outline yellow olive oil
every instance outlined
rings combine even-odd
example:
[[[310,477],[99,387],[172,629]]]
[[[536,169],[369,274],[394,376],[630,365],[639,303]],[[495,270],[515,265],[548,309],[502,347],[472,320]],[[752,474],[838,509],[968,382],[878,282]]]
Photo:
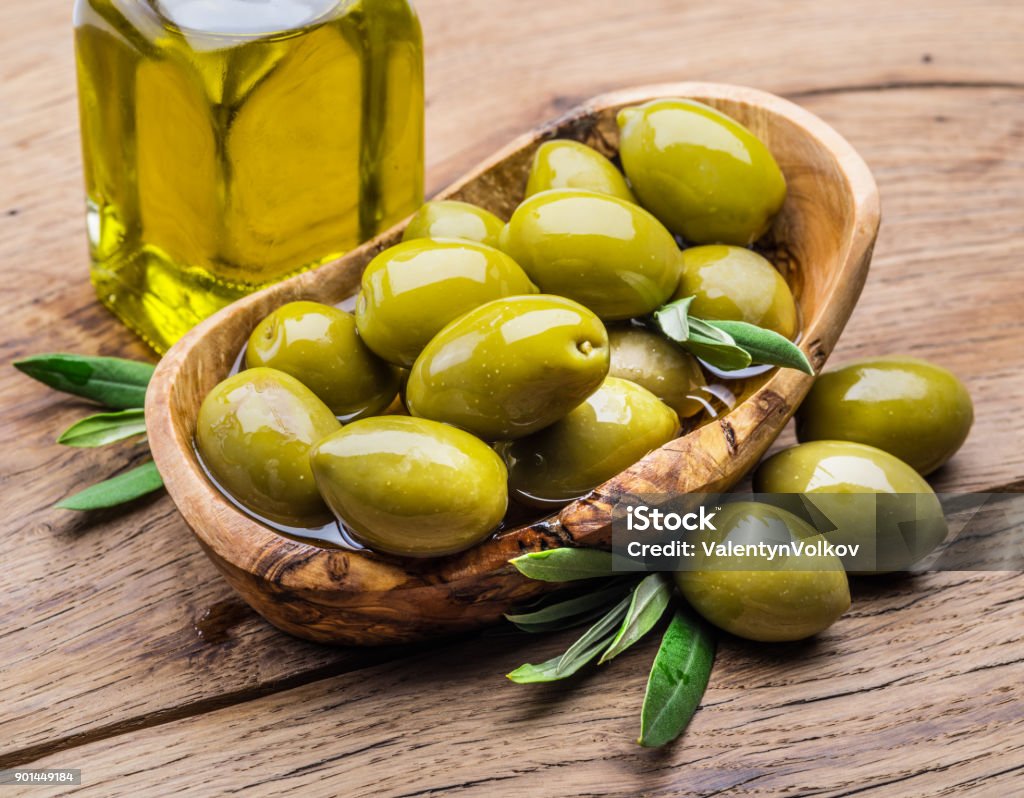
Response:
[[[342,254],[415,210],[423,200],[423,64],[420,25],[407,0],[76,0],[75,31],[92,279],[101,300],[160,353],[200,320],[247,293]]]

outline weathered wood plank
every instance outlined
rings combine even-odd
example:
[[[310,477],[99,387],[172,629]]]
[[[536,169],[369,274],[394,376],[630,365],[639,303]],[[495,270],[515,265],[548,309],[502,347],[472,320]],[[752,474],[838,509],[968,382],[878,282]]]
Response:
[[[854,609],[817,640],[803,644],[768,646],[724,639],[703,705],[683,739],[663,751],[636,747],[639,706],[655,641],[650,639],[600,671],[567,686],[524,686],[509,683],[500,676],[526,659],[534,662],[552,655],[569,640],[482,639],[310,685],[162,727],[128,734],[44,759],[34,765],[82,767],[84,785],[79,795],[141,795],[158,780],[162,793],[205,795],[241,790],[254,795],[340,794],[358,796],[710,795],[723,793],[761,796],[785,794],[900,796],[967,794],[966,786],[1019,770],[1024,759],[1024,683],[1018,678],[1024,659],[1020,574],[939,574],[913,580],[891,579],[857,585]]]
[[[965,446],[952,461],[929,478],[937,490],[983,490],[1024,480],[1024,417],[1015,410],[1024,404],[1024,378],[1016,352],[1024,338],[1024,305],[1020,287],[1024,278],[1024,182],[1024,162],[1019,155],[1024,145],[1024,116],[1018,112],[1024,91],[996,89],[894,90],[823,94],[799,100],[843,132],[871,166],[881,189],[883,220],[867,285],[829,365],[880,354],[910,354],[943,364],[966,380],[976,405],[976,423]],[[792,443],[791,434],[779,443]]]
[[[1012,0],[978,3],[869,0],[857,3],[825,3],[806,0],[767,3],[749,2],[692,3],[675,0],[638,0],[626,4],[612,0],[576,0],[553,3],[542,0],[491,0],[483,13],[469,13],[461,0],[418,0],[428,46],[427,135],[432,187],[439,188],[526,127],[523,120],[549,118],[597,92],[655,81],[704,80],[739,83],[786,95],[856,87],[878,87],[921,84],[1023,85],[1024,57],[1019,43],[1024,11]]]
[[[881,188],[883,221],[867,286],[832,360],[833,365],[859,357],[900,352],[935,360],[965,378],[978,410],[972,434],[957,458],[930,478],[937,490],[980,490],[1024,479],[1024,418],[1016,409],[1024,405],[1024,377],[1016,353],[1024,339],[1024,318],[1021,286],[1024,279],[1024,158],[1024,117],[1018,109],[1024,97],[1023,90],[939,89],[924,91],[889,91],[809,97],[802,101],[844,132],[872,167]]]
[[[885,218],[869,287],[835,358],[910,350],[945,363],[969,381],[978,405],[978,423],[964,451],[937,477],[944,487],[985,487],[1024,480],[1020,408],[1024,395],[1019,367],[1021,262],[1024,254],[1021,92],[1008,85],[1024,73],[1019,3],[926,3],[697,5],[643,0],[629,4],[489,2],[487,13],[469,14],[457,0],[419,0],[428,42],[429,183],[436,189],[507,139],[588,94],[634,83],[686,78],[736,81],[794,95],[845,134],[866,156],[881,184]],[[72,454],[52,446],[52,437],[84,411],[37,388],[7,366],[16,356],[57,349],[141,357],[145,350],[97,305],[87,284],[68,6],[64,0],[0,4],[0,24],[15,43],[0,57],[0,259],[8,276],[0,303],[5,322],[0,349],[0,553],[6,565],[0,631],[4,676],[0,683],[1,752],[53,748],[249,697],[294,679],[303,681],[352,666],[351,655],[292,641],[248,615],[219,643],[198,643],[193,623],[204,611],[231,597],[165,499],[142,503],[127,514],[107,514],[87,523],[48,509],[59,497],[126,464],[132,455],[124,450]],[[635,687],[620,699],[603,699],[587,724],[571,727],[575,703],[564,703],[558,734],[616,741],[633,731]],[[956,595],[945,597],[963,627],[984,617]],[[889,87],[917,83],[932,88],[835,93],[835,87]],[[927,764],[928,748],[922,745],[891,770]],[[447,693],[446,713],[460,707],[465,686]],[[416,760],[411,737],[389,749]],[[231,735],[214,729],[206,743],[224,748]],[[288,769],[311,765],[298,749]],[[929,721],[936,730],[946,718],[937,706]],[[602,712],[622,719],[621,728],[599,720]],[[918,608],[911,620],[924,625],[933,619]],[[410,690],[403,713],[416,705],[416,690]],[[1012,597],[981,592],[994,604]],[[552,757],[569,748],[552,739]],[[760,679],[757,661],[745,668]],[[973,733],[989,740],[983,723]],[[342,711],[337,724],[353,721]]]

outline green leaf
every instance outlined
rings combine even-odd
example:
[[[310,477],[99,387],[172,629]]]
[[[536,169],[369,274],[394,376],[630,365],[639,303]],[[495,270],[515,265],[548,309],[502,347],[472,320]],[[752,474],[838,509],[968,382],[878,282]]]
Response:
[[[683,343],[689,339],[690,333],[688,318],[690,305],[696,297],[691,296],[667,304],[654,313],[654,322],[668,338],[679,343]]]
[[[532,633],[553,631],[579,625],[606,611],[611,603],[618,601],[632,589],[632,585],[618,581],[610,585],[569,599],[548,603],[540,608],[532,611],[506,614],[505,618],[521,630]]]
[[[154,463],[151,461],[110,479],[92,486],[59,502],[56,507],[62,509],[84,511],[107,508],[122,504],[150,493],[162,487],[163,482]]]
[[[672,741],[684,731],[700,703],[708,682],[715,654],[715,642],[707,626],[684,611],[677,609],[664,635],[649,676],[641,717],[641,729],[638,743],[643,746],[656,747]]]
[[[627,596],[611,609],[563,654],[556,669],[556,673],[563,673],[570,669],[572,673],[579,668],[574,666],[577,658],[589,653],[591,647],[600,640],[608,640],[625,616],[631,603],[631,597]]]
[[[57,353],[38,355],[18,361],[13,364],[20,371],[54,389],[92,400],[112,409],[140,408],[144,406],[146,387],[155,368],[151,364],[119,358],[83,356]]]
[[[692,354],[714,366],[729,370],[739,369],[750,365],[750,356],[736,344],[728,333],[711,326],[707,322],[689,315],[689,307],[695,297],[687,297],[664,306],[653,314],[653,321],[664,335]]]
[[[573,675],[599,655],[611,641],[614,628],[621,620],[628,607],[628,596],[618,604],[561,655],[539,664],[524,664],[508,674],[507,679],[520,684],[557,681]]]
[[[580,654],[570,670],[559,670],[558,666],[561,660],[561,656],[557,656],[540,664],[523,664],[507,675],[508,679],[518,684],[540,683],[557,681],[571,676],[586,664],[598,656],[610,641],[611,635],[597,642],[587,651]]]
[[[750,354],[754,363],[773,365],[796,369],[813,376],[814,370],[804,354],[793,342],[778,333],[745,322],[716,320],[706,323],[730,335],[736,343]]]
[[[642,580],[633,592],[631,603],[619,630],[608,649],[603,653],[598,665],[610,660],[630,647],[650,631],[659,621],[668,605],[672,595],[672,587],[668,579],[663,574],[650,574]]]
[[[667,304],[653,314],[653,321],[662,333],[688,351],[713,366],[726,370],[738,370],[755,363],[793,368],[813,376],[813,369],[802,351],[789,340],[775,332],[745,322],[701,319],[688,315],[693,296]]]
[[[117,412],[92,415],[74,424],[64,431],[56,441],[61,444],[81,448],[98,447],[146,433],[144,412],[140,407]]]
[[[713,366],[728,370],[742,369],[750,365],[752,361],[751,356],[735,342],[729,334],[700,319],[690,318],[690,337],[684,345],[691,353]]]
[[[521,573],[529,578],[541,581],[562,582],[612,576],[612,554],[604,550],[563,547],[539,552],[534,552],[509,560]]]

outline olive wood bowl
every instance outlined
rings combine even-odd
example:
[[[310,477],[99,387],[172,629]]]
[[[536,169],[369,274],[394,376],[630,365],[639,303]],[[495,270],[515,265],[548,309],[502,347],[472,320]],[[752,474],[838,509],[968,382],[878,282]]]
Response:
[[[462,554],[431,560],[405,560],[364,551],[319,547],[280,535],[236,509],[206,478],[193,449],[197,412],[203,397],[228,374],[254,326],[275,308],[298,299],[340,304],[358,291],[361,272],[375,254],[400,240],[403,222],[337,260],[241,299],[194,328],[167,353],[154,374],[146,401],[147,430],[153,455],[170,495],[209,557],[243,598],[272,624],[294,635],[316,641],[368,645],[409,641],[468,630],[496,621],[511,607],[551,587],[522,577],[507,561],[523,553],[562,546],[608,547],[612,507],[624,497],[665,493],[728,491],[760,459],[810,388],[812,378],[794,370],[774,370],[758,382],[730,412],[664,445],[589,494],[542,521],[508,529]],[[876,185],[866,164],[843,138],[814,115],[779,97],[747,88],[705,83],[678,83],[634,88],[601,95],[509,144],[438,195],[473,202],[507,218],[522,197],[532,155],[539,143],[555,137],[580,140],[611,156],[617,151],[616,113],[620,108],[659,97],[691,97],[718,108],[750,128],[774,153],[788,182],[788,196],[769,236],[773,257],[798,297],[802,315],[801,347],[817,370],[823,365],[851,313],[864,283],[880,218]]]

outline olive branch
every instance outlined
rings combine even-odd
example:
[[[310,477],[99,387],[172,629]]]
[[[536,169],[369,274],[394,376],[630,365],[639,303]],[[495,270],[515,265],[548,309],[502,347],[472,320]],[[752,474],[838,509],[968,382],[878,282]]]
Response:
[[[109,411],[88,416],[69,427],[56,439],[59,444],[77,448],[92,448],[138,438],[145,435],[144,405],[146,390],[155,367],[148,363],[119,358],[56,353],[37,355],[15,362],[14,367],[28,376],[56,390],[95,402]],[[154,463],[148,462],[87,488],[60,501],[55,507],[69,510],[84,511],[108,508],[128,502],[160,489],[164,484]]]

